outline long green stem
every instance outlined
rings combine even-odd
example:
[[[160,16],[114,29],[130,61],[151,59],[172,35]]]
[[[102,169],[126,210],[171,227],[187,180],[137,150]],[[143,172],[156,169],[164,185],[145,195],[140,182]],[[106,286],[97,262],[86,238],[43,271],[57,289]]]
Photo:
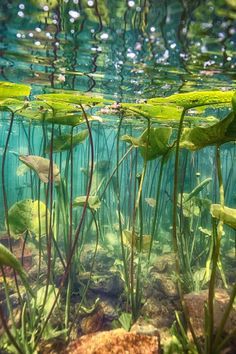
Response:
[[[174,168],[174,180],[173,203],[173,217],[172,226],[173,228],[172,233],[172,237],[173,247],[175,258],[175,269],[177,276],[177,284],[178,292],[186,321],[193,337],[194,342],[200,354],[202,351],[198,342],[188,315],[185,304],[184,305],[183,294],[180,279],[181,272],[179,258],[178,245],[177,226],[178,212],[177,214],[178,204],[178,195],[179,179],[178,172],[179,174],[178,166],[179,168],[180,147],[180,143],[181,135],[183,127],[184,117],[187,110],[183,109],[180,119],[177,136],[176,145],[175,159]]]
[[[127,264],[127,259],[125,251],[124,241],[122,227],[121,212],[120,199],[120,195],[119,176],[119,171],[118,167],[116,171],[117,193],[117,205],[118,217],[119,229],[121,246],[122,258],[124,270],[125,283],[126,285],[128,297],[129,299],[130,291],[130,286],[128,269]],[[119,162],[119,142],[120,134],[123,118],[121,116],[120,120],[117,133],[116,156],[117,162],[117,166]]]
[[[149,251],[148,258],[148,260],[150,260],[151,254],[154,238],[157,222],[158,209],[159,207],[160,193],[162,181],[163,172],[164,168],[165,160],[166,156],[162,156],[161,161],[160,171],[159,174],[157,187],[156,196],[156,202],[154,214],[151,231],[151,239]]]
[[[220,252],[220,245],[223,232],[223,220],[220,218],[217,228],[213,227],[213,238],[214,242],[213,246],[212,263],[212,269],[209,286],[208,297],[208,308],[209,318],[207,336],[207,341],[205,349],[205,353],[213,353],[213,339],[214,317],[214,300],[215,286],[217,266],[218,261]],[[216,164],[219,187],[219,191],[220,201],[221,208],[224,208],[224,190],[222,174],[221,168],[220,151],[219,145],[216,148]]]

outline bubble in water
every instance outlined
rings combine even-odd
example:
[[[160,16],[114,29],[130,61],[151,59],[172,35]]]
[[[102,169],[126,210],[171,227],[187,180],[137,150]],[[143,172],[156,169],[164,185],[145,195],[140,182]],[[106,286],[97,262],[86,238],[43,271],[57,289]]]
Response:
[[[19,17],[24,17],[24,12],[23,11],[19,11],[18,14]]]
[[[69,14],[72,18],[77,19],[79,16],[80,18],[80,13],[79,12],[74,10],[70,10],[69,13]]]
[[[99,37],[104,40],[108,39],[109,35],[106,33],[104,33]]]
[[[135,2],[131,0],[129,1],[128,2],[128,6],[130,7],[134,7],[135,6]]]

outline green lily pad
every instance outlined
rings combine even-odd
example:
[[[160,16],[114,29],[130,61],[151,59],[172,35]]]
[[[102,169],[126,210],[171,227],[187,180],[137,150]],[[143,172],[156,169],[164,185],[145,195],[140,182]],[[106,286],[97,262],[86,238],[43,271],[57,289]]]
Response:
[[[140,152],[144,159],[151,160],[161,156],[167,155],[170,150],[171,146],[169,144],[169,140],[171,136],[172,132],[172,127],[159,127],[155,128],[146,129],[142,135],[138,138],[127,135],[121,136],[121,140],[125,141],[131,144],[135,147],[140,148]]]
[[[66,134],[58,136],[59,137],[54,138],[53,143],[53,152],[59,152],[63,151],[68,150],[79,144],[83,143],[83,142],[88,136],[88,131],[87,129],[82,131],[77,134],[73,135],[73,137],[72,139],[70,134]],[[46,148],[46,152],[49,152],[50,150],[50,145]]]
[[[11,83],[9,82],[0,82],[0,99],[10,98],[21,97],[29,96],[31,89],[31,87],[27,85]]]
[[[28,230],[37,236],[46,234],[46,214],[47,210],[46,205],[42,202],[37,200],[35,201],[28,199],[27,200],[23,200],[16,203],[9,209],[8,214],[8,219],[10,230],[11,236],[17,236],[23,233]]]
[[[78,105],[83,104],[88,105],[99,104],[108,103],[112,103],[115,101],[107,100],[100,96],[97,96],[86,94],[79,92],[71,91],[73,92],[44,94],[36,96],[36,98],[47,102],[49,101],[58,102],[65,102],[74,104]]]
[[[30,101],[26,107],[18,111],[18,115],[22,116],[33,121],[41,121],[58,124],[75,126],[84,122],[84,119],[80,108],[78,108],[73,105],[65,103],[61,103],[49,102],[46,103],[42,101]]]
[[[220,145],[232,141],[236,141],[236,118],[235,113],[231,112],[228,116],[219,122],[209,127],[184,128],[183,131],[180,142],[180,148],[186,148],[193,151],[198,150],[207,146],[214,145]]]
[[[168,97],[162,98],[154,98],[147,100],[147,104],[170,104],[178,106],[183,108],[188,109],[200,106],[215,105],[225,103],[231,103],[232,98],[236,91],[214,91],[195,91],[195,92],[175,94]]]
[[[98,196],[89,196],[88,201],[88,207],[93,210],[95,210],[99,209],[101,205],[101,201],[99,200]],[[83,207],[85,203],[87,197],[85,196],[78,196],[80,197],[76,197],[73,202],[73,207],[79,206]]]
[[[2,99],[0,97],[0,110],[10,110],[14,112],[15,112],[23,108],[26,104],[25,102],[17,99],[12,98]]]
[[[181,116],[183,109],[184,108],[172,105],[162,104],[157,105],[145,103],[141,104],[123,103],[122,102],[121,106],[123,110],[124,110],[126,114],[135,116],[136,117],[144,117],[149,119],[164,120],[171,120],[169,121],[175,120],[179,120]]]
[[[25,156],[23,155],[19,155],[19,160],[35,171],[42,182],[47,183],[49,182],[50,160],[36,155],[29,155]],[[53,180],[56,184],[60,182],[60,172],[56,164],[54,162],[53,164]]]
[[[212,204],[211,207],[210,211],[212,216],[215,218],[222,220],[225,224],[233,228],[234,229],[236,229],[236,209],[230,208],[225,206],[223,207],[219,204]]]

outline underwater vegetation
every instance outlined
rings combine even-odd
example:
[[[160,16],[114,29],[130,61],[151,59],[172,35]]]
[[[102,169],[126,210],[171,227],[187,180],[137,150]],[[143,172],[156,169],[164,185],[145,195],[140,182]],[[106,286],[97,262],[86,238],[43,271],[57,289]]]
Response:
[[[226,270],[229,252],[235,252],[236,208],[233,194],[235,181],[236,95],[233,91],[197,91],[150,99],[137,103],[117,103],[99,96],[61,90],[32,96],[30,86],[0,81],[0,105],[3,119],[8,125],[1,161],[2,207],[1,234],[7,236],[7,245],[0,244],[1,290],[0,316],[3,330],[0,341],[1,350],[10,353],[41,353],[45,344],[57,341],[65,344],[78,335],[79,329],[85,334],[101,330],[105,319],[111,328],[123,327],[127,331],[143,317],[148,316],[144,312],[148,289],[152,292],[171,282],[176,306],[173,310],[169,341],[162,349],[167,353],[202,353],[217,354],[230,347],[235,335],[235,327],[226,330],[228,321],[235,312],[236,285],[231,273]],[[25,152],[10,154],[10,143],[16,126],[24,127],[27,148]],[[193,291],[202,296],[203,330],[198,331],[190,311]],[[228,291],[221,315],[217,317],[215,307],[219,294],[224,288]],[[26,185],[21,194],[9,195],[9,186],[22,179]],[[109,130],[111,135],[105,137],[105,148],[99,146],[98,136],[104,134],[103,127],[111,123]],[[31,250],[33,262],[30,269],[24,270],[25,264],[24,257],[26,249]],[[110,295],[115,303],[109,314],[103,309]],[[14,255],[14,241],[22,240],[20,254]],[[208,114],[217,109],[221,112],[221,117]],[[163,255],[167,257],[163,266],[158,263]],[[33,143],[36,135],[41,137],[38,145]],[[202,155],[208,159],[205,167]],[[205,175],[199,173],[202,165]],[[9,163],[13,160],[18,162],[14,165]],[[168,268],[172,276],[166,274]]]

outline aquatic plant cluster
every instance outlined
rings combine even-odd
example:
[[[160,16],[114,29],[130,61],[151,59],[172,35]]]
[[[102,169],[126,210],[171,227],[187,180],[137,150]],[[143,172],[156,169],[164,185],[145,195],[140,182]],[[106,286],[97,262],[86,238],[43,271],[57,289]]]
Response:
[[[164,253],[174,261],[171,276],[176,287],[178,303],[169,341],[164,350],[169,353],[219,353],[230,344],[236,329],[224,330],[233,310],[236,293],[236,286],[229,271],[234,261],[226,255],[234,251],[236,222],[235,196],[232,191],[235,180],[236,96],[233,91],[198,91],[176,94],[162,98],[153,98],[135,103],[117,103],[100,96],[73,91],[58,91],[46,94],[31,95],[31,86],[0,81],[0,103],[3,121],[8,125],[1,161],[2,207],[1,229],[7,243],[0,245],[1,282],[7,310],[0,303],[0,314],[2,325],[1,348],[7,352],[32,353],[39,352],[44,344],[54,340],[66,343],[78,333],[78,317],[83,329],[90,325],[88,319],[80,314],[92,314],[91,325],[96,328],[102,321],[100,296],[95,292],[100,285],[100,293],[118,295],[116,308],[117,316],[113,318],[112,326],[121,326],[127,330],[141,317],[146,300],[147,279],[152,276],[158,260]],[[207,293],[204,309],[204,329],[200,336],[191,319],[186,295],[193,291],[200,292],[206,289]],[[218,287],[230,290],[230,296],[216,328],[215,302]],[[11,151],[10,147],[15,131],[20,126],[25,131],[26,151]],[[31,253],[32,259],[30,266],[26,265],[26,253]],[[37,147],[33,143],[36,136],[40,136],[41,143]],[[18,186],[22,187],[16,195],[9,192]],[[13,244],[20,240],[20,244],[17,255]],[[108,136],[102,128],[109,122]],[[212,109],[221,113],[221,117],[212,115]],[[100,147],[99,134],[103,139]],[[99,267],[103,269],[103,273],[98,273]]]

